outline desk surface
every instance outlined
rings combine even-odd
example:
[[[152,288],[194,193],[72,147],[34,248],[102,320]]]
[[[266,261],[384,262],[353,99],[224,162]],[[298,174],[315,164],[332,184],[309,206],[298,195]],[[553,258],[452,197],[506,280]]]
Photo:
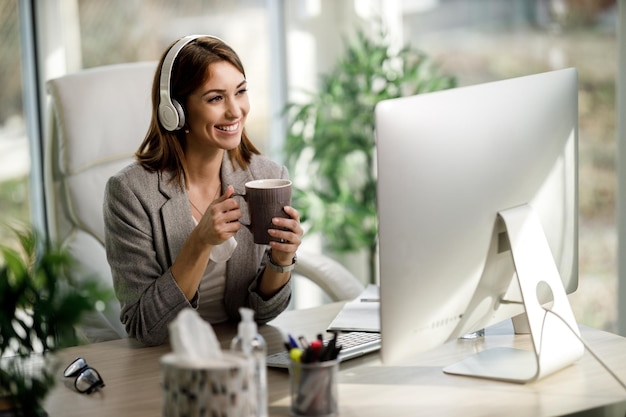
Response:
[[[340,368],[339,405],[341,416],[452,416],[549,416],[573,414],[599,407],[607,407],[599,414],[587,411],[575,416],[600,415],[626,415],[626,391],[587,353],[574,365],[534,383],[522,385],[443,374],[442,368],[474,352],[495,346],[529,347],[529,335],[514,335],[508,326],[489,328],[485,338],[475,341],[459,340],[418,356],[413,363],[406,366],[382,366],[379,354],[372,354],[343,363]],[[82,356],[102,374],[107,387],[91,395],[83,395],[73,391],[71,383],[60,375],[56,386],[45,403],[50,417],[97,416],[161,416],[161,398],[159,358],[170,350],[169,346],[144,348],[133,340],[123,339],[114,341],[74,347],[58,353],[63,364],[71,362],[76,356]],[[283,348],[281,330],[311,338],[329,325],[342,304],[330,304],[312,309],[285,312],[267,326],[260,327],[259,331],[266,338],[269,354]],[[626,339],[606,332],[582,327],[582,335],[591,348],[622,380],[626,380]],[[284,370],[269,369],[268,374],[270,416],[288,416],[289,394],[288,373]],[[223,348],[227,348],[236,331],[235,326],[225,325],[214,327]]]

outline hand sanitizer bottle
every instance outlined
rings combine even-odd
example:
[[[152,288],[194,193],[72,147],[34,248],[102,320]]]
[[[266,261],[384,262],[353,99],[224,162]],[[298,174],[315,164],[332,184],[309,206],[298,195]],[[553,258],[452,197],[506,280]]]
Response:
[[[267,402],[267,383],[266,360],[267,350],[265,341],[261,335],[257,333],[257,325],[254,319],[254,311],[247,308],[240,308],[241,321],[238,326],[238,335],[234,337],[231,343],[231,351],[238,352],[249,358],[253,369],[253,385],[252,389],[253,397],[256,403],[253,405],[256,410],[255,416],[260,417],[268,417]]]

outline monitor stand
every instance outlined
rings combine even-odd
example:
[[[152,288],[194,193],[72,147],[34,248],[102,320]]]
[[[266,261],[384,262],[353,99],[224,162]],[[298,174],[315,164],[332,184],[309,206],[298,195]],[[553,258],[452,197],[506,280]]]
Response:
[[[530,205],[526,204],[499,212],[499,216],[503,220],[508,236],[514,264],[528,322],[533,351],[505,347],[488,349],[467,358],[462,361],[444,368],[445,373],[521,383],[533,382],[568,366],[580,358],[584,352],[584,346],[580,338],[580,333],[544,232],[538,217]],[[539,302],[539,295],[547,293],[553,301],[551,306]]]

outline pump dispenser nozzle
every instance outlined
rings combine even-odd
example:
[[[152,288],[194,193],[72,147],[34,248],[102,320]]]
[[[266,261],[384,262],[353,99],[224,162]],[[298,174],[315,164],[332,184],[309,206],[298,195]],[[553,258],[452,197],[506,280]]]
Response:
[[[267,417],[267,386],[266,365],[265,358],[267,353],[265,341],[261,335],[257,333],[257,325],[254,319],[254,311],[248,308],[243,307],[239,309],[241,320],[238,325],[238,334],[232,341],[231,346],[231,350],[240,352],[247,357],[251,359],[253,368],[254,380],[253,388],[255,392],[253,403],[254,415],[258,417]]]
[[[243,347],[251,347],[250,343],[255,337],[257,333],[257,325],[254,319],[254,311],[250,309],[243,307],[239,309],[241,320],[238,326],[238,336],[244,341]],[[248,351],[243,353],[249,353]]]

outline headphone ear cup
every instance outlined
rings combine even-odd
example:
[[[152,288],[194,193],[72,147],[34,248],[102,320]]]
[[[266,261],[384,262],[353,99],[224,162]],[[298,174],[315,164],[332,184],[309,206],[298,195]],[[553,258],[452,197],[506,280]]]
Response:
[[[178,121],[177,125],[176,130],[183,128],[186,122],[186,119],[184,110],[182,106],[177,100],[173,99],[172,100],[172,104],[178,116]]]
[[[158,106],[158,114],[159,120],[165,129],[169,131],[175,131],[178,127],[179,121],[179,117],[177,111],[171,103],[162,103]]]
[[[184,126],[185,122],[185,116],[184,111],[182,107],[176,100],[172,100],[171,103],[162,102],[159,106],[158,111],[158,116],[161,123],[166,130],[171,131],[179,130]]]

